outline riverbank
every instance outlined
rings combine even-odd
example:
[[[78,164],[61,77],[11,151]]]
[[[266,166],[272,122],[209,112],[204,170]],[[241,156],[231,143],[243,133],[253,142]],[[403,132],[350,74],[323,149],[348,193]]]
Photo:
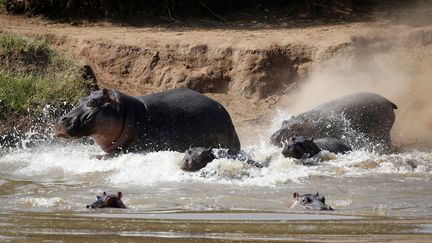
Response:
[[[264,129],[277,114],[294,114],[307,110],[320,103],[352,92],[365,91],[377,92],[387,97],[399,106],[393,137],[396,144],[429,144],[429,133],[432,122],[429,115],[429,96],[422,93],[429,88],[428,82],[431,45],[432,28],[423,19],[430,17],[425,10],[417,14],[419,21],[414,24],[410,18],[385,19],[379,18],[372,21],[329,24],[294,22],[286,26],[261,26],[238,28],[215,27],[210,28],[173,27],[169,28],[161,26],[147,27],[122,26],[107,22],[87,23],[76,25],[54,22],[37,18],[23,18],[18,16],[0,15],[1,26],[0,31],[42,38],[58,50],[65,52],[83,64],[88,64],[94,71],[100,87],[118,89],[130,95],[141,95],[179,87],[188,87],[203,93],[221,102],[229,111],[236,127],[242,135],[242,142],[258,139],[248,131]],[[419,116],[417,129],[411,126],[413,116]],[[411,93],[419,93],[414,100]]]

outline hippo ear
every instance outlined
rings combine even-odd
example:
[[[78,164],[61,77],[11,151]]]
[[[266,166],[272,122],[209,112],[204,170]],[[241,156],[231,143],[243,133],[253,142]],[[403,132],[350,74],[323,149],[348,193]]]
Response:
[[[106,192],[103,192],[103,196],[106,196]]]
[[[102,90],[102,97],[103,103],[116,103],[117,100],[116,99],[112,91],[108,89],[103,88],[105,89]]]
[[[316,192],[316,196],[319,196],[319,192],[317,190]]]
[[[312,135],[310,139],[312,142],[314,139],[314,137]]]
[[[102,94],[104,98],[109,98],[109,90],[104,88],[103,90],[102,88]]]
[[[122,192],[118,192],[118,193],[117,195],[120,200],[122,197]]]
[[[294,200],[295,199],[299,198],[299,193],[297,192],[296,191],[293,195]]]

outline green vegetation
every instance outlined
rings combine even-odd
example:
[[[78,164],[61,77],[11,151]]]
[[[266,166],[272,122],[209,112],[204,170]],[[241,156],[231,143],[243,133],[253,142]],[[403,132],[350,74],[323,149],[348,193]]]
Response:
[[[21,112],[26,110],[30,107],[43,107],[45,104],[56,105],[62,102],[76,102],[78,98],[84,96],[87,86],[87,82],[82,76],[82,72],[78,64],[66,56],[52,49],[45,41],[33,38],[12,35],[0,34],[0,96],[2,112]]]
[[[8,0],[0,0],[0,14],[3,13],[7,12],[6,11],[6,1]]]

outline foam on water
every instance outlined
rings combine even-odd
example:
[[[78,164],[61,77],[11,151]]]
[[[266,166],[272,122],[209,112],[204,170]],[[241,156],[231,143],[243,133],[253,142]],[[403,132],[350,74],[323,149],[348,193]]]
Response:
[[[216,159],[198,172],[184,172],[179,167],[179,163],[183,157],[183,153],[170,151],[156,152],[145,154],[125,154],[106,159],[98,159],[95,155],[102,154],[96,145],[52,145],[29,149],[20,149],[0,157],[0,164],[4,172],[20,177],[72,178],[78,176],[88,176],[92,178],[98,178],[112,185],[130,185],[145,186],[168,182],[196,181],[202,183],[215,183],[262,186],[271,186],[288,183],[301,183],[306,179],[313,176],[340,177],[360,177],[381,174],[408,174],[413,176],[432,175],[432,153],[415,151],[396,154],[384,155],[362,151],[356,151],[343,155],[337,155],[324,151],[319,154],[312,162],[308,161],[308,164],[317,164],[312,166],[306,166],[291,158],[284,158],[281,154],[281,149],[262,141],[259,143],[245,148],[245,150],[253,154],[256,159],[263,161],[269,159],[267,166],[260,169],[237,160],[227,159]]]
[[[64,199],[59,197],[47,198],[36,198],[26,197],[21,199],[21,202],[29,207],[35,207],[50,208],[55,207],[61,205],[65,203],[65,201]]]
[[[260,169],[237,160],[231,159],[217,159],[210,163],[204,168],[196,172],[185,172],[180,169],[179,163],[183,157],[183,153],[171,151],[154,152],[146,154],[124,154],[114,157],[99,160],[96,156],[103,154],[97,145],[87,145],[77,142],[58,143],[50,141],[49,143],[39,143],[39,146],[29,147],[24,146],[10,151],[0,157],[0,164],[3,173],[20,178],[39,178],[43,181],[48,178],[52,180],[76,179],[83,182],[82,177],[88,177],[87,181],[94,183],[101,182],[116,186],[121,185],[149,186],[167,182],[180,182],[185,181],[203,183],[210,183],[261,186],[272,186],[290,183],[304,183],[308,178],[316,176],[325,177],[365,177],[380,174],[406,174],[412,176],[430,176],[432,172],[432,153],[415,151],[385,155],[359,150],[343,155],[338,155],[323,151],[314,158],[300,162],[296,159],[286,158],[280,153],[282,149],[269,144],[267,136],[262,136],[256,144],[247,145],[242,148],[257,161],[265,161],[265,167]],[[280,110],[271,123],[269,131],[275,131],[283,121],[291,116]]]

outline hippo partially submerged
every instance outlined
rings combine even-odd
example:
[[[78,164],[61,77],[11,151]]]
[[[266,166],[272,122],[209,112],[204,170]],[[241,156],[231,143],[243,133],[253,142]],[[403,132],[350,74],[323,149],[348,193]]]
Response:
[[[334,210],[332,207],[328,206],[325,202],[325,197],[320,195],[319,195],[318,191],[316,194],[305,194],[301,195],[297,192],[296,191],[293,195],[294,201],[290,208],[294,208],[308,209],[317,210]]]
[[[246,153],[242,151],[238,154],[232,155],[227,152],[223,150],[215,150],[211,148],[197,147],[186,150],[185,155],[181,162],[180,168],[185,171],[197,171],[205,167],[209,163],[213,161],[214,159],[219,158],[237,159],[238,160],[259,168],[263,168],[263,164],[251,159]]]
[[[228,148],[233,155],[240,150],[240,143],[230,116],[223,106],[215,100],[189,89],[178,89],[137,97],[128,96],[116,90],[103,89],[94,92],[80,101],[80,105],[59,119],[56,125],[56,135],[60,137],[75,138],[86,136],[92,137],[95,141],[105,152],[110,153],[121,151],[153,151],[172,150],[182,152],[191,147],[201,146],[206,147],[210,146]]]
[[[97,200],[93,203],[90,205],[85,206],[88,208],[126,208],[126,207],[121,200],[122,196],[122,192],[118,192],[117,195],[113,194],[106,195],[108,194],[105,192],[104,191],[102,195],[98,195],[96,196]]]
[[[377,94],[365,92],[367,93],[358,93],[342,97],[338,99],[328,102],[316,107],[309,111],[302,113],[283,122],[282,127],[271,136],[271,143],[275,145],[282,146],[288,139],[296,134],[300,134],[306,137],[315,137],[319,138],[330,137],[340,139],[352,145],[360,146],[381,145],[384,150],[391,149],[390,131],[395,120],[395,116],[394,109],[398,109],[396,105],[387,99]]]
[[[290,157],[298,159],[306,158],[310,158],[315,155],[319,153],[320,151],[325,150],[336,154],[341,153],[345,153],[349,151],[352,151],[351,147],[339,139],[331,138],[322,138],[314,140],[313,138],[309,139],[305,139],[304,137],[300,136],[294,136],[289,139],[288,144],[285,144],[282,153],[285,157]]]

